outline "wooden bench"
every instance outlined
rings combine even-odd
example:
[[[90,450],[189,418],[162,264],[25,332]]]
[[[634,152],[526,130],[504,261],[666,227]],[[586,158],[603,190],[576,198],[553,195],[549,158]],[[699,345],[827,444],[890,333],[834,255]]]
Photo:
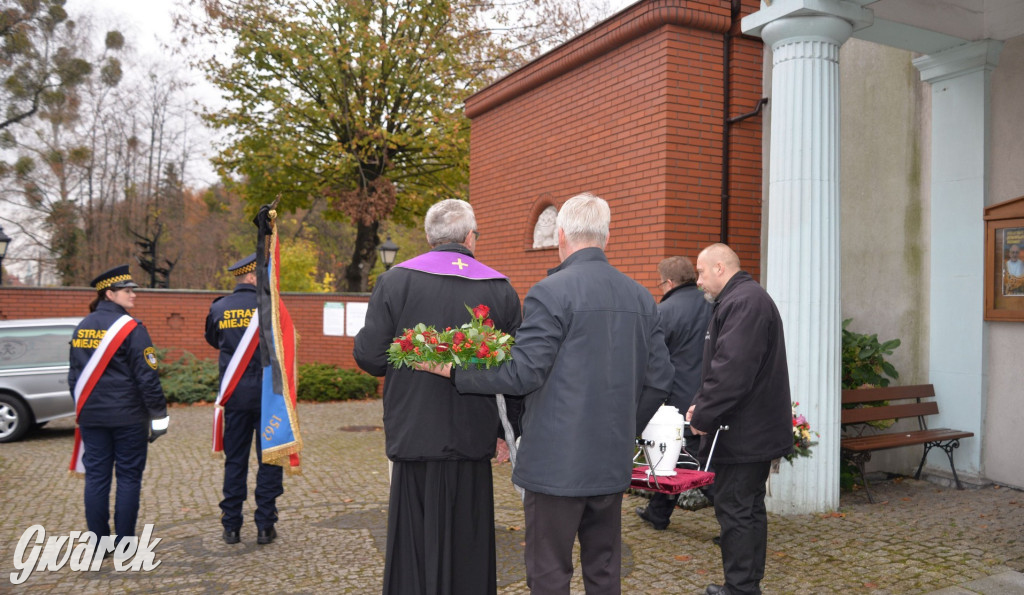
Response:
[[[855,464],[860,472],[869,501],[874,502],[869,489],[864,470],[864,465],[875,451],[914,445],[924,445],[924,453],[914,479],[919,479],[929,451],[934,447],[942,449],[947,455],[957,488],[963,489],[954,466],[953,449],[958,448],[960,439],[974,436],[972,432],[948,429],[928,429],[924,416],[938,414],[938,404],[934,401],[921,401],[935,396],[933,384],[894,387],[842,390],[842,405],[858,404],[881,401],[887,401],[887,405],[842,409],[841,423],[846,431],[856,434],[842,437],[840,444],[842,456]],[[919,430],[877,432],[867,422],[905,418],[918,417]],[[908,403],[893,404],[894,401],[912,401]]]

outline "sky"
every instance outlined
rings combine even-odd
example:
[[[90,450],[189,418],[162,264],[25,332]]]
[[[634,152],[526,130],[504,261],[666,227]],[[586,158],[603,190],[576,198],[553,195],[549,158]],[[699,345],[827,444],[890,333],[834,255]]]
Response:
[[[85,10],[98,15],[100,23],[112,23],[130,38],[137,40],[140,50],[160,55],[160,43],[168,43],[173,39],[171,14],[172,7],[181,0],[68,0],[66,7],[73,14]],[[603,0],[611,10],[610,14],[617,12],[639,0]]]
[[[207,82],[199,72],[188,68],[183,56],[173,54],[170,48],[177,45],[173,29],[172,10],[179,0],[67,0],[66,9],[73,19],[88,15],[100,40],[103,31],[116,29],[124,35],[127,48],[140,58],[137,62],[149,67],[156,64],[162,71],[173,73],[177,78],[191,83],[187,98],[194,104],[195,111],[202,107],[208,109],[219,104],[219,92]],[[211,185],[217,181],[217,176],[208,160],[213,154],[213,132],[204,129],[197,123],[189,135],[195,143],[194,157],[190,160],[185,173],[185,184],[195,187],[203,187]]]
[[[175,0],[67,0],[66,9],[72,16],[87,13],[95,15],[97,27],[116,28],[125,34],[127,40],[133,40],[139,50],[145,54],[161,55],[160,42],[169,43],[172,39],[171,9]]]

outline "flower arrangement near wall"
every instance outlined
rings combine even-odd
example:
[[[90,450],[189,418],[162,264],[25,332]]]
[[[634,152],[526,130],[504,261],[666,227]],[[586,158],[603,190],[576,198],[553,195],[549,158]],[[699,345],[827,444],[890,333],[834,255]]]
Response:
[[[799,404],[798,402],[792,402],[792,408],[794,449],[793,453],[785,457],[791,464],[796,458],[803,457],[810,457],[812,453],[811,448],[817,444],[817,441],[813,441],[811,437],[820,437],[819,433],[811,431],[811,427],[804,415],[797,413],[796,408]]]

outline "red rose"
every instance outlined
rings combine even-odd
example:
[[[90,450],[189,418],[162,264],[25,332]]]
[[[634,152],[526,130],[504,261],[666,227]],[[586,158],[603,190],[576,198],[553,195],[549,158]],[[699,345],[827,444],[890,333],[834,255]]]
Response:
[[[449,348],[447,344],[441,343],[442,344],[438,344],[436,348],[436,352],[441,353],[446,352]]]
[[[481,358],[485,358],[489,356],[490,352],[486,344],[482,344],[479,348],[476,353],[476,357]]]
[[[403,338],[398,342],[403,352],[407,352],[413,350],[413,345],[411,341],[407,339]]]
[[[479,319],[483,319],[488,317],[489,313],[489,307],[485,305],[481,304],[474,308],[472,312],[474,317]]]
[[[489,318],[485,319],[482,324],[486,326],[491,327],[493,328],[494,326],[493,320]]]
[[[465,334],[463,332],[459,331],[457,332],[456,332],[453,338],[454,342],[458,344],[465,342],[466,338]]]

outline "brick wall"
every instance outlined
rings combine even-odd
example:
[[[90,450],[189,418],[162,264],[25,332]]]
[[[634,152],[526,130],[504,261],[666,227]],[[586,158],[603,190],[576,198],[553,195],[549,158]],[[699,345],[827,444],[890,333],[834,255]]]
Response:
[[[205,321],[211,301],[229,292],[182,290],[139,289],[136,305],[130,313],[144,323],[157,348],[170,350],[169,357],[175,357],[185,350],[202,359],[217,357],[217,352],[206,343],[204,337]],[[293,319],[298,336],[298,363],[327,363],[353,369],[357,367],[352,357],[353,337],[324,336],[323,319],[324,304],[328,302],[368,302],[368,295],[336,294],[307,294],[285,293],[282,298]],[[50,317],[85,316],[88,312],[88,305],[96,293],[88,288],[50,288],[2,287],[0,291],[0,320]]]
[[[739,25],[730,21],[730,1],[652,0],[637,4],[468,99],[465,113],[472,119],[470,192],[481,234],[476,256],[509,276],[521,296],[559,262],[557,249],[532,249],[533,226],[539,213],[550,203],[557,207],[574,194],[589,190],[608,200],[613,211],[608,256],[613,265],[654,291],[657,280],[656,264],[666,256],[683,255],[695,259],[700,249],[720,239],[724,114],[723,55],[727,31],[739,32]],[[731,128],[729,243],[740,254],[744,268],[757,276],[760,261],[761,119],[751,118]],[[731,41],[732,115],[751,111],[761,95],[761,42],[736,36]],[[756,0],[744,0],[741,16],[758,10]]]

